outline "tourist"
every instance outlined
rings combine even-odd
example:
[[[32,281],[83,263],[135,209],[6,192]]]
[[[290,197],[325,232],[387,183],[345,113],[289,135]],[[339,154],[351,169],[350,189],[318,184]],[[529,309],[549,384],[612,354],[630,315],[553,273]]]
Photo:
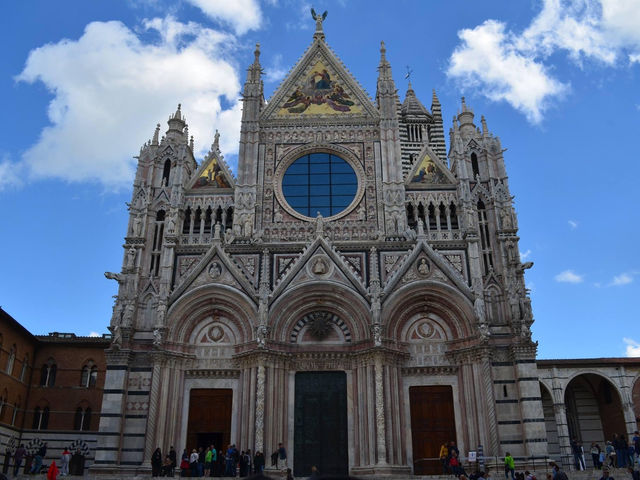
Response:
[[[204,475],[205,477],[209,477],[212,466],[212,463],[213,455],[211,446],[207,448],[205,455],[204,471]]]
[[[191,453],[189,458],[189,462],[190,472],[191,477],[197,477],[198,475],[198,453],[196,449],[194,448]]]
[[[464,474],[465,473],[460,462],[457,454],[456,451],[452,451],[452,454],[450,459],[449,460],[449,467],[451,472],[454,476],[458,477]]]
[[[511,475],[511,480],[515,480],[515,463],[513,458],[510,454],[510,452],[506,452],[506,455],[504,459],[505,477],[507,480],[509,476],[509,472]]]
[[[265,458],[263,453],[259,451],[257,451],[254,457],[254,462],[253,460],[254,468],[254,474],[258,475],[262,475],[264,470],[265,462]]]
[[[568,480],[566,473],[561,470],[558,464],[552,461],[548,464],[552,467],[552,471],[551,478],[554,480]],[[547,478],[549,478],[549,475],[547,475]]]
[[[189,459],[189,455],[186,448],[185,448],[182,453],[180,466],[181,472],[180,476],[184,477],[188,476],[189,472],[190,464]]]
[[[67,476],[69,473],[69,465],[71,458],[71,454],[67,447],[65,447],[61,455],[61,476]]]
[[[169,455],[166,455],[162,465],[161,476],[166,477],[173,477],[173,466],[172,461]]]
[[[45,442],[37,451],[34,458],[35,462],[30,471],[30,473],[35,474],[39,474],[42,464],[43,459],[46,455],[47,448],[47,444]]]
[[[14,454],[14,477],[17,476],[23,460],[27,453],[25,449],[23,444],[19,444],[21,445],[16,450]]]
[[[632,436],[632,441],[634,448],[635,455],[636,461],[640,461],[640,434],[638,430],[635,430],[633,438]]]
[[[609,469],[608,467],[604,467],[602,471],[602,475],[600,478],[600,480],[615,480],[609,474]]]
[[[198,477],[202,477],[204,473],[205,455],[206,455],[203,447],[199,447],[198,452],[198,458],[197,465],[198,473]]]
[[[283,469],[287,467],[287,453],[283,443],[279,443],[278,446],[278,469],[282,470]]]
[[[291,468],[287,468],[286,471],[286,480],[294,480],[294,477],[293,477]]]
[[[615,468],[615,458],[616,454],[615,449],[611,441],[606,441],[605,451],[606,453],[607,466],[611,468]]]
[[[162,468],[162,457],[161,450],[158,446],[153,453],[151,458],[152,476],[156,477],[160,476]]]
[[[632,467],[628,467],[628,472],[630,473],[631,477],[632,480],[640,480],[640,471],[636,470]]]
[[[442,466],[444,476],[448,473],[448,458],[449,454],[448,449],[446,442],[441,444],[439,455]]]
[[[314,480],[318,479],[320,475],[319,471],[315,465],[314,464],[311,468],[311,474],[309,478],[309,480]]]
[[[170,448],[169,455],[170,460],[171,458],[172,468],[171,475],[169,476],[173,477],[174,476],[174,472],[177,465],[177,454],[173,446],[171,446]]]
[[[581,444],[579,444],[576,438],[573,438],[570,443],[574,461],[574,467],[578,470],[585,470],[584,462],[582,457],[582,453],[583,453]]]
[[[602,465],[601,466],[600,459],[601,449],[599,445],[594,442],[591,443],[590,451],[592,458],[593,465],[594,469],[600,469]]]

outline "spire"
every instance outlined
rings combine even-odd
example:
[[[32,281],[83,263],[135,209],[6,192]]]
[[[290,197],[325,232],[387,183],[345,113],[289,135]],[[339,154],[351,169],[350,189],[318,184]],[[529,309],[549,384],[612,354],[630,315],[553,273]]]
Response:
[[[489,133],[485,117],[482,114],[481,118],[482,132],[483,137],[488,137]]]
[[[189,145],[192,152],[193,154],[194,148],[194,139],[193,134],[190,139],[190,141]]]
[[[476,128],[473,122],[474,116],[473,112],[466,104],[465,97],[462,97],[461,102],[462,111],[458,115],[458,119],[460,123],[460,130],[463,135],[472,135]]]
[[[152,141],[152,145],[158,145],[159,141],[160,124],[158,123],[155,130]]]
[[[408,89],[406,93],[404,101],[401,108],[401,112],[403,116],[411,115],[416,116],[428,116],[429,114],[424,106],[416,96],[412,86],[411,82],[409,81]]]
[[[262,68],[260,62],[260,44],[256,42],[256,46],[254,52],[254,62],[249,66],[247,78],[245,85],[245,95],[247,95],[247,87],[249,83],[261,85],[261,80]]]
[[[217,129],[215,130],[214,141],[212,145],[211,150],[211,151],[216,153],[220,153],[219,141],[220,135]]]
[[[166,133],[168,138],[182,138],[186,125],[186,119],[182,116],[181,109],[181,104],[179,104],[175,113],[176,114],[170,115],[168,122],[169,128]]]
[[[433,89],[431,110],[433,118],[433,125],[431,129],[429,140],[429,145],[433,151],[437,154],[442,161],[447,165],[447,157],[445,140],[441,105],[437,96],[435,89]]]

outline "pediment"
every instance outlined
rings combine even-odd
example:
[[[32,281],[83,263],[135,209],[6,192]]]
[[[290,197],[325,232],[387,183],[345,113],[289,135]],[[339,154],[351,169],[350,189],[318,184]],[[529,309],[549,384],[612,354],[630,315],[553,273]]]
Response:
[[[201,286],[214,284],[231,286],[243,292],[253,299],[256,300],[256,289],[245,276],[245,275],[228,255],[221,247],[219,243],[215,243],[207,253],[197,261],[196,265],[191,264],[185,275],[180,278],[179,282],[171,295],[170,302],[174,302],[182,295],[188,291]]]
[[[454,176],[434,152],[429,147],[425,145],[423,149],[420,153],[417,160],[407,176],[405,182],[406,186],[410,188],[422,188],[437,185],[449,185],[456,184],[456,180]]]
[[[408,283],[423,280],[437,281],[451,286],[457,289],[466,296],[472,303],[474,299],[473,293],[461,274],[441,255],[432,248],[423,239],[419,239],[412,252],[405,256],[400,266],[396,268],[388,280],[384,287],[384,294],[388,295],[395,289]]]
[[[262,119],[297,119],[324,117],[328,118],[339,117],[367,117],[378,118],[378,112],[368,95],[347,70],[342,63],[322,39],[315,39],[303,56],[294,67],[289,75],[274,94],[268,105],[262,114]]]
[[[367,292],[363,282],[351,264],[346,261],[323,237],[318,237],[299,255],[289,257],[288,262],[283,268],[283,273],[279,278],[272,295],[272,301],[291,286],[314,281],[328,281],[340,283],[358,292],[366,298]]]
[[[190,187],[197,190],[202,189],[232,189],[234,186],[234,178],[219,152],[210,152],[205,158],[200,167],[197,169]]]

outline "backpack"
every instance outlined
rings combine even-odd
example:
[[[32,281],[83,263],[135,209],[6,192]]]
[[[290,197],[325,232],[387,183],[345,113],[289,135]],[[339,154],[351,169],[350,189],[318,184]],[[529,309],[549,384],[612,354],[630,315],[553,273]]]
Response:
[[[559,471],[556,473],[555,480],[568,480],[568,478],[565,472],[561,471]]]

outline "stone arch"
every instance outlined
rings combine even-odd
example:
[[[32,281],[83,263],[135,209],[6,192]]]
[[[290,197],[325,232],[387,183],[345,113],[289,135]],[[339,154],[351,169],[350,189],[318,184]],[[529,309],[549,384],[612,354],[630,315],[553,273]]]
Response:
[[[640,374],[634,380],[631,391],[633,410],[636,423],[636,430],[640,425]]]
[[[370,337],[369,327],[370,309],[368,302],[353,290],[333,282],[314,282],[300,285],[288,290],[271,305],[270,311],[274,312],[271,320],[272,336],[274,340],[290,343],[293,332],[301,319],[307,315],[317,311],[323,311],[336,316],[344,325],[339,328],[350,333],[351,342],[356,342],[364,340]]]
[[[232,287],[224,285],[204,285],[189,292],[181,297],[169,308],[167,316],[167,341],[186,344],[193,341],[201,330],[216,317],[222,319],[221,324],[226,325],[225,334],[230,334],[234,344],[247,342],[252,339],[252,325],[257,315],[256,305],[246,294]]]
[[[570,439],[576,438],[583,443],[586,451],[592,442],[604,445],[606,440],[612,439],[614,434],[626,434],[625,420],[619,388],[599,372],[584,371],[574,373],[567,381],[563,394]]]
[[[548,453],[551,458],[560,458],[561,453],[560,449],[558,432],[558,428],[555,416],[554,403],[552,388],[548,386],[541,378],[540,383],[541,398],[547,436]]]
[[[474,318],[473,306],[470,300],[448,285],[437,281],[426,280],[424,281],[414,282],[395,291],[385,302],[382,309],[383,329],[385,336],[397,341],[407,341],[404,335],[411,334],[410,325],[414,323],[419,316],[432,320],[435,326],[439,326],[447,337],[442,340],[450,340],[469,337],[474,333]]]

